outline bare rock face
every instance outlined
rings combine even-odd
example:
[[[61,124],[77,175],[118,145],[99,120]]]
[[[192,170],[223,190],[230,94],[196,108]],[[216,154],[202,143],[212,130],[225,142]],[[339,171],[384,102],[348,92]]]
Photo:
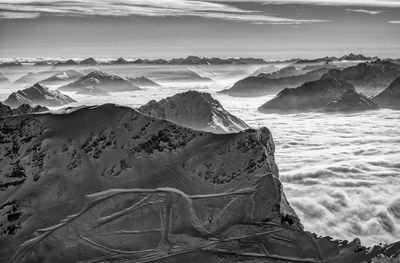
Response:
[[[337,100],[329,103],[322,109],[322,111],[329,112],[353,112],[369,110],[375,110],[379,109],[378,105],[373,101],[365,96],[361,94],[356,92],[355,90],[349,89]]]
[[[309,111],[321,109],[327,104],[340,98],[348,90],[354,90],[354,86],[348,82],[325,75],[320,80],[308,82],[297,88],[291,89],[287,88],[281,91],[278,95],[260,107],[259,110],[264,112],[289,111]]]
[[[5,104],[13,108],[18,107],[23,104],[28,104],[32,106],[40,105],[49,106],[47,107],[61,106],[69,103],[76,102],[72,98],[57,91],[51,90],[37,83],[33,86],[24,90],[20,90],[11,94],[4,103]]]
[[[132,109],[108,104],[96,107],[69,108],[57,114],[26,115],[0,119],[0,236],[0,253],[4,262],[162,262],[297,262],[342,262],[347,263],[367,261],[381,254],[391,257],[399,248],[400,244],[365,249],[356,239],[352,242],[335,241],[303,231],[301,223],[285,198],[274,157],[274,143],[269,129],[249,130],[234,134],[215,134],[196,131],[178,126],[166,121],[143,115]]]
[[[221,104],[208,93],[203,93],[195,91],[187,91],[189,92],[180,93],[157,102],[153,100],[138,109],[142,113],[155,117],[164,119],[185,127],[188,127],[197,130],[219,133],[224,133],[237,132],[251,128],[238,118],[232,115],[223,108]]]
[[[400,76],[399,76],[383,91],[372,99],[379,105],[379,106],[383,108],[400,109]]]

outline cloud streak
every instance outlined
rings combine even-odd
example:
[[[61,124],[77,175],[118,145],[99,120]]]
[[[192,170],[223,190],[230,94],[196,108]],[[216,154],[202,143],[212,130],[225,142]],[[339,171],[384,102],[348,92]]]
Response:
[[[372,15],[374,15],[382,13],[384,11],[374,11],[370,10],[356,9],[345,9],[346,11],[351,12],[364,13]]]
[[[252,23],[257,22],[267,24],[296,24],[318,22],[325,22],[325,20],[301,19],[295,19],[277,16],[268,15],[256,10],[245,10],[226,3],[198,0],[164,0],[160,1],[152,0],[130,0],[126,1],[114,0],[101,0],[97,1],[85,0],[71,0],[67,2],[60,0],[4,0],[0,2],[0,18],[6,19],[21,18],[34,18],[43,14],[47,15],[78,16],[108,16],[119,17],[138,16],[161,17],[201,17],[211,19],[248,22]]]

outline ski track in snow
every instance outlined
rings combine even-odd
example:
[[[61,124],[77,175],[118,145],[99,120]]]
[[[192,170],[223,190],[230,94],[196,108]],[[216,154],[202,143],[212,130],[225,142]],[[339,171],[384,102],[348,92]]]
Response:
[[[220,101],[223,107],[232,114],[240,118],[252,127],[256,128],[264,126],[268,127],[272,132],[276,146],[276,161],[280,171],[280,177],[289,201],[298,214],[307,230],[341,239],[351,239],[359,237],[365,245],[393,242],[400,240],[400,111],[383,109],[368,112],[349,114],[303,113],[295,114],[265,114],[258,112],[257,108],[273,96],[250,98],[231,97],[216,92],[231,86],[234,82],[246,75],[227,76],[230,70],[223,67],[195,66],[190,67],[202,76],[213,78],[215,82],[201,84],[191,83],[164,83],[155,79],[163,87],[147,88],[139,91],[116,93],[106,97],[93,97],[66,92],[64,93],[79,102],[67,105],[68,106],[99,104],[108,102],[135,107],[143,105],[152,99],[158,100],[190,89],[212,93],[213,97]],[[4,100],[14,89],[10,87],[0,87],[0,100]],[[123,69],[119,73],[116,69],[111,73],[139,77],[134,70]],[[237,66],[236,68],[251,74],[258,66]]]

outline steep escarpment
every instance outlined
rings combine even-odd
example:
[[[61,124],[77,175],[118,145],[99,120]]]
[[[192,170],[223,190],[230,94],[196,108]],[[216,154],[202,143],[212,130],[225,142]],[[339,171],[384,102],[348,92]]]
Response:
[[[238,132],[250,128],[245,122],[234,116],[225,110],[220,103],[216,100],[208,93],[203,93],[195,91],[187,91],[159,101],[158,102],[153,100],[138,109],[142,113],[155,117],[165,119],[174,123],[197,130],[207,131],[211,132],[222,133]]]

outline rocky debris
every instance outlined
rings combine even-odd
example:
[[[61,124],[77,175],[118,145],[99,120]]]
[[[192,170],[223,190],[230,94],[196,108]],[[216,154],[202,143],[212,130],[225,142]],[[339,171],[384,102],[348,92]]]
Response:
[[[375,110],[379,109],[378,105],[373,101],[365,96],[359,93],[352,89],[348,89],[340,98],[335,101],[330,102],[321,110],[327,112],[353,112],[369,110]]]
[[[155,117],[164,119],[185,127],[187,127],[198,130],[220,133],[238,132],[250,128],[243,121],[227,112],[218,101],[213,98],[209,93],[203,93],[195,91],[187,91],[189,92],[180,93],[157,102],[153,100],[138,109],[142,113]]]
[[[383,108],[400,109],[400,76],[398,76],[388,87],[379,94],[371,99],[375,102],[381,107]]]
[[[247,77],[235,83],[231,88],[222,91],[219,93],[224,93],[233,96],[239,96],[248,97],[268,95],[272,95],[276,94],[284,88],[291,87],[296,87],[306,82],[320,79],[322,75],[326,73],[329,69],[324,68],[311,71],[304,73],[306,71],[300,71],[292,67],[287,67],[279,72],[268,74],[260,74],[257,76],[253,76]],[[291,74],[294,74],[294,76],[286,76]]]
[[[93,94],[101,92],[105,94],[104,92],[111,92],[134,91],[141,89],[127,80],[123,78],[116,75],[112,75],[99,71],[93,71],[88,74],[79,78],[79,79],[66,85],[60,87],[58,90],[63,91],[68,91],[83,92],[84,94],[91,93]]]
[[[299,87],[290,89],[286,88],[272,99],[260,107],[259,110],[264,112],[295,111],[311,111],[320,109],[330,102],[337,100],[349,89],[354,90],[354,86],[348,82],[334,78],[328,75],[324,75],[321,79],[305,83]]]
[[[72,98],[57,91],[50,90],[49,88],[44,87],[38,83],[31,87],[23,90],[20,90],[11,94],[4,103],[5,104],[13,108],[18,107],[23,104],[28,104],[32,106],[41,105],[50,107],[61,106],[69,103],[76,102]]]
[[[374,96],[378,94],[384,90],[394,79],[400,75],[400,65],[393,63],[389,61],[379,59],[371,62],[361,63],[355,66],[348,67],[341,70],[335,69],[330,70],[327,74],[333,77],[344,80],[354,85],[358,92],[360,92],[368,96]]]

